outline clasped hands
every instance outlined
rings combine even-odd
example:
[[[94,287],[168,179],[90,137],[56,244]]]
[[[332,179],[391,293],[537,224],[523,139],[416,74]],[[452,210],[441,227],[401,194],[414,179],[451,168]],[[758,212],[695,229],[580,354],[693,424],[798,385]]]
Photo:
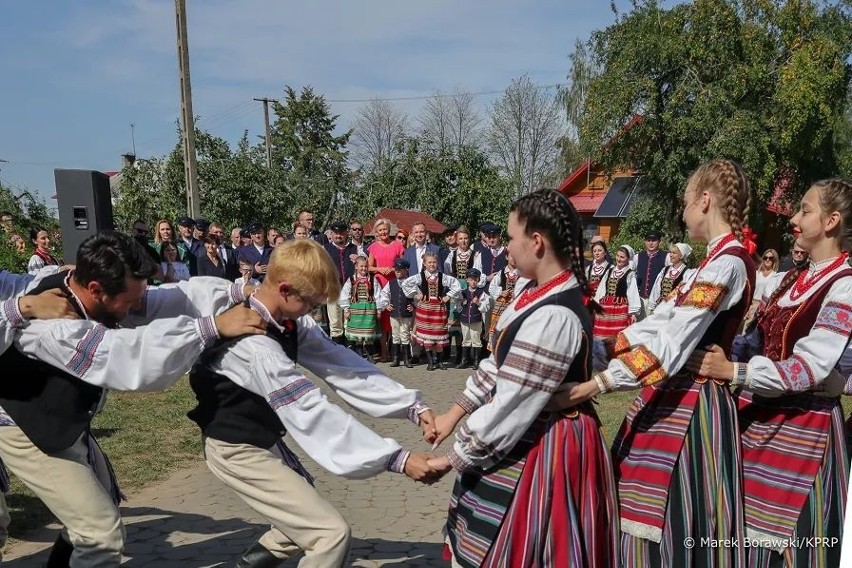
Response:
[[[405,474],[412,479],[431,485],[437,482],[452,469],[447,456],[436,456],[430,452],[412,452],[405,465]],[[436,417],[432,411],[428,410],[420,414],[420,425],[423,430],[423,436],[425,441],[432,444],[432,451],[439,446],[454,430],[460,418],[464,415],[464,411],[458,412],[455,404],[452,409],[446,413]]]

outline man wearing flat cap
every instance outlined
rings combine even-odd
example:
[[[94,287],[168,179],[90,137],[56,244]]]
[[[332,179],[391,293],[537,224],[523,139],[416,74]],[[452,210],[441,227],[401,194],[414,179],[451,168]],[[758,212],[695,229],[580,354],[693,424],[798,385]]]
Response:
[[[264,226],[258,222],[253,222],[246,228],[246,232],[250,234],[251,242],[246,246],[242,247],[239,251],[239,261],[251,264],[254,268],[253,277],[262,281],[265,276],[269,259],[273,249],[266,244],[266,237]]]
[[[667,255],[659,250],[661,235],[660,231],[649,231],[645,236],[645,250],[636,255],[635,268],[636,281],[642,301],[642,315],[647,316],[650,312],[648,298],[659,273],[664,269]]]
[[[348,224],[344,221],[335,221],[329,226],[332,233],[331,242],[325,244],[324,247],[336,268],[341,286],[354,275],[354,263],[353,259],[358,257],[358,246],[348,241]],[[327,309],[329,326],[329,335],[335,343],[346,345],[346,339],[344,333],[344,327],[343,310],[335,300],[326,305]]]
[[[443,266],[446,260],[456,249],[456,232],[459,226],[455,225],[450,225],[445,230],[443,234],[444,242],[444,246],[439,247],[439,266]]]
[[[507,251],[500,241],[501,229],[498,225],[486,221],[480,225],[480,241],[474,244],[474,249],[481,253],[482,263],[482,271],[486,276],[489,283],[496,274],[503,270],[507,265]]]
[[[179,257],[185,260],[189,269],[190,275],[197,276],[197,256],[201,250],[203,255],[204,248],[201,241],[194,238],[195,222],[191,217],[183,216],[177,219],[178,230],[180,237],[178,241],[178,247]]]

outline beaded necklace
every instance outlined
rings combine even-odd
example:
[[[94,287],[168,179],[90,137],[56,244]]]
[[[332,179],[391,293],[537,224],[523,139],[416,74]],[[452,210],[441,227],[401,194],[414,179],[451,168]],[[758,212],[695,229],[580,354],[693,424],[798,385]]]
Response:
[[[846,262],[849,255],[844,252],[826,267],[816,271],[811,278],[808,278],[809,272],[805,270],[801,271],[790,291],[790,300],[795,301],[803,295],[825,277]]]
[[[733,233],[729,233],[716,244],[708,253],[704,260],[699,264],[699,271],[703,268],[728,244],[736,239],[736,235]]]
[[[546,283],[538,287],[525,289],[518,298],[516,302],[515,309],[520,310],[526,306],[542,297],[558,286],[565,283],[569,280],[571,273],[566,269],[552,278]]]

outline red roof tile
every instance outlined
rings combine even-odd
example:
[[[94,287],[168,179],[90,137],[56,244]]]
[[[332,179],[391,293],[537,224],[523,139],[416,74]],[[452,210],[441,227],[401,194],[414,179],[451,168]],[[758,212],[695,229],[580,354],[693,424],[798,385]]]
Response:
[[[605,198],[607,193],[606,191],[596,191],[592,192],[586,192],[577,194],[569,197],[569,199],[574,206],[578,213],[589,213],[594,214]]]
[[[443,233],[447,227],[426,213],[418,211],[394,209],[389,209],[385,208],[380,210],[376,216],[364,225],[365,234],[371,234],[373,229],[373,225],[379,218],[386,218],[399,228],[404,230],[410,232],[413,225],[417,223],[423,223],[426,227],[427,231],[437,234]]]

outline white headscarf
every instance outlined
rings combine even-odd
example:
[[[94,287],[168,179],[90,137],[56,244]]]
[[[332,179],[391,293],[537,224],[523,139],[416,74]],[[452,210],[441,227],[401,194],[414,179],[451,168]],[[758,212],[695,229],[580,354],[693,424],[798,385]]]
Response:
[[[628,254],[628,261],[632,260],[633,257],[635,253],[634,249],[631,246],[627,245],[622,245],[618,248],[625,250]]]
[[[682,256],[684,261],[691,255],[692,250],[693,250],[691,246],[685,243],[676,243],[674,246],[678,249]]]

